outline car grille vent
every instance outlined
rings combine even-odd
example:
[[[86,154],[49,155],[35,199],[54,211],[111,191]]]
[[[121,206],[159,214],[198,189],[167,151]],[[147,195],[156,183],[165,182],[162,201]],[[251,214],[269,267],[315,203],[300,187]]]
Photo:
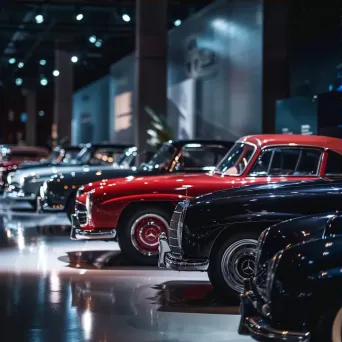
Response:
[[[77,215],[78,220],[81,225],[83,225],[87,223],[87,212],[85,204],[84,204],[80,202],[76,201],[76,206],[75,211]]]
[[[179,226],[180,219],[181,220],[182,219],[183,209],[183,203],[178,203],[175,209],[170,222],[169,233],[169,244],[172,254],[176,256],[181,256],[181,249],[179,245],[179,241],[178,237],[181,232],[179,230],[183,227]]]

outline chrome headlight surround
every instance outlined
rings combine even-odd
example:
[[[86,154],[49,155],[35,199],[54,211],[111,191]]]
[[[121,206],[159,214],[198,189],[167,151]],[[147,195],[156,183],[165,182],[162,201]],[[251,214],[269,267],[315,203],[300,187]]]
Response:
[[[267,301],[271,301],[271,294],[274,286],[275,274],[278,266],[283,254],[283,251],[279,251],[278,253],[274,255],[272,259],[269,261],[267,273],[266,282],[266,297]]]
[[[11,172],[7,177],[6,181],[8,182],[6,183],[10,185],[12,182],[13,175],[12,177]]]
[[[86,206],[88,222],[91,220],[92,216],[93,199],[93,195],[94,191],[93,189],[92,191],[88,192],[86,200]]]

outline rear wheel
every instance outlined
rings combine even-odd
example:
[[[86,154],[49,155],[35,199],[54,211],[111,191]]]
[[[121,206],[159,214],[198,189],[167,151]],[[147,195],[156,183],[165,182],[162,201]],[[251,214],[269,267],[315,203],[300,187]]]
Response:
[[[154,207],[148,208],[144,207],[139,209],[133,214],[125,217],[118,228],[118,241],[122,252],[130,259],[134,262],[141,265],[156,265],[158,258],[158,235],[163,232],[167,233],[171,216],[171,213],[162,208]]]
[[[222,244],[214,251],[212,253],[208,270],[208,275],[211,282],[216,289],[225,297],[237,297],[243,290],[243,285],[244,279],[249,278],[254,275],[255,255],[255,250],[259,234],[247,232],[233,235],[227,240],[222,242]]]

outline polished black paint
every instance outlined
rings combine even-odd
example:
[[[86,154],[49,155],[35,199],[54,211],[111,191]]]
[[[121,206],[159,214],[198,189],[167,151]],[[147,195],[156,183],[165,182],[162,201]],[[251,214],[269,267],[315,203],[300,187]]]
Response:
[[[44,212],[44,207],[61,206],[61,211],[65,211],[68,201],[74,201],[77,189],[82,185],[102,180],[103,179],[109,179],[125,177],[133,175],[135,176],[150,175],[150,176],[172,172],[173,159],[164,170],[157,169],[153,170],[149,169],[114,169],[93,170],[86,172],[60,173],[52,177],[50,181],[48,181],[46,195],[43,201],[42,209]],[[195,140],[184,140],[168,142],[175,148],[174,159],[186,144],[195,144],[219,146],[223,146],[227,148],[227,152],[232,147],[234,143],[229,141],[205,140]],[[187,172],[191,173],[202,172],[207,172],[207,170],[193,169],[181,170],[182,173]]]
[[[235,233],[250,232],[260,233],[267,228],[282,221],[306,215],[330,212],[342,208],[342,180],[333,181],[326,179],[321,179],[314,181],[306,181],[294,183],[280,183],[256,186],[250,186],[222,191],[197,197],[191,200],[187,209],[184,222],[182,238],[182,250],[186,258],[197,259],[209,258],[212,250],[226,239]]]
[[[313,240],[307,243],[295,245],[291,248],[279,252],[278,257],[279,259],[278,264],[273,273],[274,277],[273,285],[268,299],[270,307],[271,319],[270,326],[278,326],[285,330],[294,329],[301,331],[311,331],[314,335],[321,316],[328,311],[338,310],[342,305],[342,297],[341,293],[342,279],[342,274],[341,270],[342,264],[342,235],[325,239],[321,239]]]

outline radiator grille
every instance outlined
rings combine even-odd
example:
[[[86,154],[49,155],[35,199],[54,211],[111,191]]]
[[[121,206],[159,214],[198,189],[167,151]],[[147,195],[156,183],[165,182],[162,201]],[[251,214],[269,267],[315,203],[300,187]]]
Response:
[[[80,202],[76,201],[76,205],[75,210],[78,220],[81,225],[83,225],[87,223],[87,214],[86,205]]]
[[[187,202],[182,202],[178,203],[175,209],[170,222],[169,234],[168,238],[169,240],[169,244],[172,254],[176,256],[181,256],[181,237],[183,226],[182,222],[184,218],[185,211],[188,204]]]

